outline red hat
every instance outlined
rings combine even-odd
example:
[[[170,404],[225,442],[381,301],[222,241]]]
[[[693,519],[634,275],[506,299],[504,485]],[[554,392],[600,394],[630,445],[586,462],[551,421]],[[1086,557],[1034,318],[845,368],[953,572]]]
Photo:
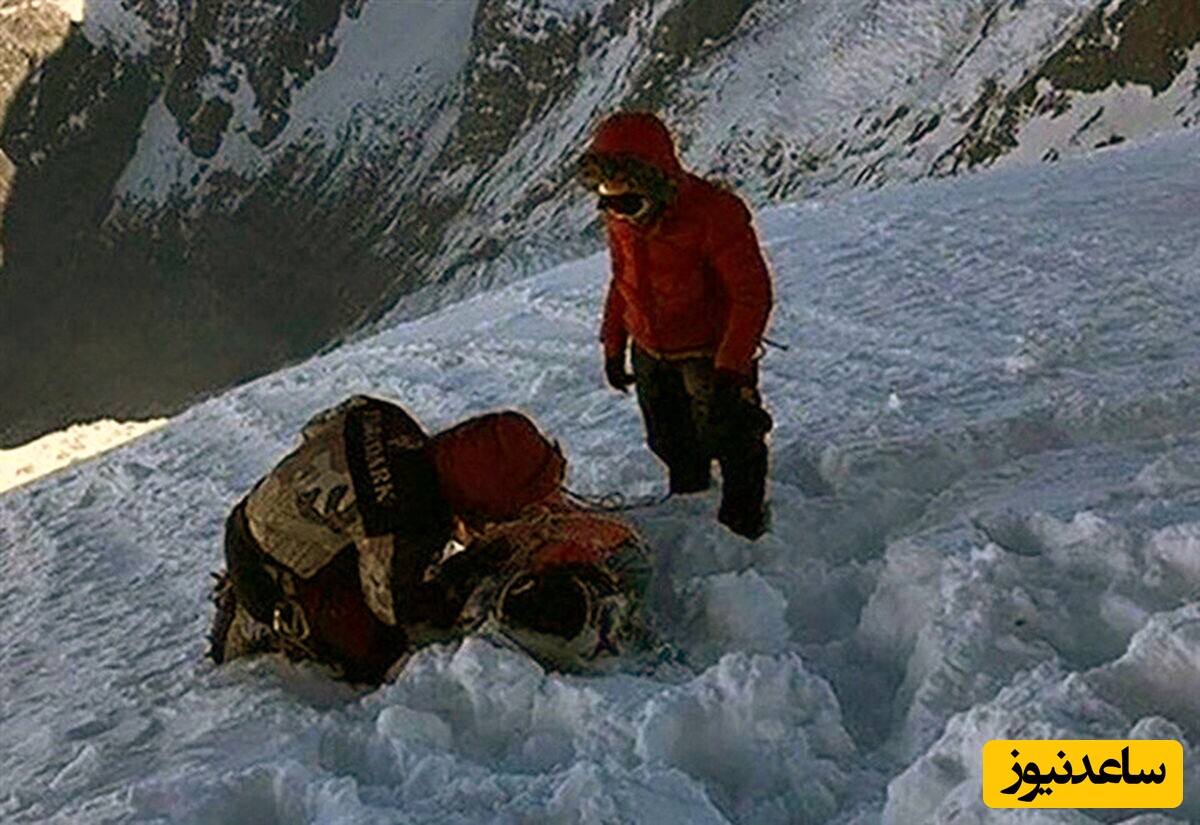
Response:
[[[433,437],[426,448],[435,468],[441,493],[456,515],[481,518],[487,521],[502,521],[516,517],[523,509],[556,493],[561,486],[565,470],[565,460],[555,444],[545,437],[525,415],[512,411],[504,411],[471,419]]]

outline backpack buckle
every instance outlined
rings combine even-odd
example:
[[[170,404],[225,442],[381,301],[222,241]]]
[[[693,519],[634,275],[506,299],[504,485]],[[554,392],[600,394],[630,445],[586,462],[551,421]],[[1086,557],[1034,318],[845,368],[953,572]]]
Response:
[[[303,609],[295,599],[289,598],[275,605],[272,623],[272,627],[276,633],[291,640],[301,642],[307,639],[310,634],[310,627]]]

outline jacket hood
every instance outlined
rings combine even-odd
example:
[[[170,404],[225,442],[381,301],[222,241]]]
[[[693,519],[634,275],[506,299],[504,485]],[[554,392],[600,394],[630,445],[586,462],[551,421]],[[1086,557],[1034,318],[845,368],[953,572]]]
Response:
[[[602,156],[628,156],[655,166],[673,180],[683,176],[683,169],[678,158],[673,138],[667,126],[654,114],[638,112],[614,114],[602,122],[591,141],[590,152]]]

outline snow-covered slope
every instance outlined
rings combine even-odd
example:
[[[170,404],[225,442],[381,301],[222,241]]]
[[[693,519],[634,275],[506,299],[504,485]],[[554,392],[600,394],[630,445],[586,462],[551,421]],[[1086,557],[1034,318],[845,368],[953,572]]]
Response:
[[[603,387],[595,331],[607,264],[592,256],[393,328],[203,403],[133,445],[0,498],[0,815],[6,822],[865,823],[1091,823],[1083,812],[1049,811],[1022,817],[981,807],[979,752],[987,738],[1175,738],[1186,744],[1185,806],[1138,819],[1126,811],[1103,821],[1197,822],[1200,644],[1200,320],[1200,136],[1189,134],[1060,162],[781,206],[759,216],[780,293],[771,334],[792,348],[767,354],[763,390],[778,425],[772,436],[774,533],[751,545],[715,525],[713,493],[631,513],[657,556],[656,618],[685,663],[597,678],[563,678],[481,640],[424,650],[395,684],[358,696],[315,671],[267,658],[217,669],[203,660],[208,572],[219,566],[222,523],[229,506],[295,442],[299,426],[314,412],[359,391],[400,399],[431,429],[498,406],[531,411],[565,446],[574,489],[640,495],[661,490],[662,472],[644,447],[634,402]],[[809,498],[817,471],[835,493]]]
[[[194,0],[95,0],[68,45],[36,74],[6,120],[2,144],[20,169],[4,232],[11,264],[0,279],[0,382],[22,390],[0,413],[0,445],[85,416],[141,417],[176,408],[184,398],[307,355],[396,306],[393,320],[596,249],[592,210],[570,174],[588,133],[600,115],[621,106],[653,107],[677,126],[690,164],[728,179],[759,204],[1020,160],[1051,159],[1116,141],[1195,125],[1200,109],[1200,15],[1193,0],[672,0],[666,2],[501,0],[412,3],[389,0]]]

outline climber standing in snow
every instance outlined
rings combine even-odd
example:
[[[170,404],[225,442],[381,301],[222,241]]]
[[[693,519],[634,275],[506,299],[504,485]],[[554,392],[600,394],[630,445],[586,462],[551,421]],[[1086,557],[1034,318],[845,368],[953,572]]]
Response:
[[[658,117],[647,113],[620,113],[607,118],[599,127],[581,163],[581,179],[597,195],[604,218],[612,268],[601,333],[608,384],[624,392],[635,383],[651,450],[667,465],[672,494],[696,493],[710,488],[712,459],[719,461],[724,479],[718,520],[738,534],[754,539],[768,528],[764,493],[769,459],[765,437],[773,424],[759,397],[757,356],[772,304],[771,280],[747,207],[737,195],[686,171],[680,164],[670,132]]]

